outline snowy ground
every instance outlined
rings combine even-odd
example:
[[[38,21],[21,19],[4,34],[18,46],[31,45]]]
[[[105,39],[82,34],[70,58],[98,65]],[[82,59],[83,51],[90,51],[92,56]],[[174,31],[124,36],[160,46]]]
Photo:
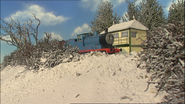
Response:
[[[164,93],[159,93],[158,97],[154,97],[157,92],[154,86],[150,86],[146,92],[143,91],[148,87],[146,81],[149,80],[149,76],[144,70],[137,68],[136,62],[137,62],[136,54],[134,53],[131,55],[127,55],[121,54],[117,55],[113,54],[108,56],[104,54],[101,56],[96,56],[84,55],[81,60],[77,62],[63,63],[53,68],[49,69],[41,69],[37,72],[27,71],[21,66],[12,67],[8,66],[1,73],[1,104],[59,104],[82,103],[157,103],[161,102],[164,95]]]

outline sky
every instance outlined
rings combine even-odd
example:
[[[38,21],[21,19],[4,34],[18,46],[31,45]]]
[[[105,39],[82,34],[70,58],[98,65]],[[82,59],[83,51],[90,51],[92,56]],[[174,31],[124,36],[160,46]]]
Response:
[[[34,16],[30,13],[34,13],[39,20],[40,18],[41,24],[39,27],[39,33],[38,38],[40,39],[44,37],[45,36],[44,32],[50,33],[52,34],[52,38],[57,38],[60,40],[67,40],[71,38],[76,38],[76,35],[81,33],[90,32],[90,30],[89,26],[91,22],[92,20],[93,22],[96,13],[97,7],[101,0],[49,0],[43,1],[45,0],[1,0],[0,3],[0,10],[1,8],[0,14],[1,18],[7,22],[9,22],[11,18],[15,20],[15,21],[19,20],[22,25],[25,21],[29,20],[29,18],[33,20],[33,28],[34,26],[35,28],[38,23],[33,17]],[[127,4],[125,0],[107,0],[113,4],[113,10],[115,14],[115,12],[122,17],[127,10]],[[8,44],[2,40],[0,44],[1,46],[1,58],[0,62],[2,62],[4,56],[8,55],[15,50],[17,50],[15,46],[6,45]],[[173,0],[157,0],[163,7],[166,17],[168,14],[169,6],[170,6]],[[143,0],[138,0],[137,3],[141,2]],[[4,37],[7,38],[8,40],[8,37]],[[132,1],[134,0],[129,0]]]

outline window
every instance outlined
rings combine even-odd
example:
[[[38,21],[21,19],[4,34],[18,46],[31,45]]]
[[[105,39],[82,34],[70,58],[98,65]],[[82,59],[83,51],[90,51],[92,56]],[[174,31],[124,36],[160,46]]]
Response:
[[[119,38],[119,33],[113,33],[113,35],[115,39],[118,38]]]
[[[121,32],[121,37],[128,37],[128,31],[123,31],[125,32]]]
[[[82,35],[78,35],[77,37],[78,41],[82,40]]]
[[[83,34],[83,37],[86,37],[87,35],[88,34]]]
[[[136,39],[136,36],[137,32],[135,31],[131,31],[131,37],[135,37]]]

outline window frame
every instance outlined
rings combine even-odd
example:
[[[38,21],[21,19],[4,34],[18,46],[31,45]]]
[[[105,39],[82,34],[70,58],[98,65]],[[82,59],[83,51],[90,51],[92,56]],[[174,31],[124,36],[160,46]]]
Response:
[[[128,31],[123,31],[122,30],[121,35],[122,38],[126,37],[130,37],[129,36],[128,32],[129,33]],[[126,35],[127,32],[127,36]],[[124,33],[126,34],[123,34]],[[125,35],[126,36],[124,36],[124,35]]]
[[[133,38],[137,38],[137,31],[131,31],[131,37]],[[134,33],[134,34],[133,35],[133,33]]]
[[[119,33],[117,32],[115,33],[113,33],[114,39],[120,38],[119,37]]]

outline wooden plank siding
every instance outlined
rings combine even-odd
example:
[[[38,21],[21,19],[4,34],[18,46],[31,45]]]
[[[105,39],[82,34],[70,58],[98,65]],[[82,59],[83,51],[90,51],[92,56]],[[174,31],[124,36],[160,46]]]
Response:
[[[122,49],[123,52],[125,53],[129,53],[133,51],[138,52],[140,52],[142,48],[141,49],[140,45],[143,41],[141,40],[146,40],[146,31],[142,30],[134,29],[127,29],[125,30],[118,31],[114,32],[110,32],[114,35],[116,35],[114,41],[113,46],[117,48]],[[123,37],[122,32],[128,32],[128,36],[127,37]]]
[[[131,37],[131,45],[140,45],[142,42],[142,40],[146,40],[146,31],[141,30],[131,29],[131,31],[136,31],[137,32],[136,37],[135,39],[135,37]]]

